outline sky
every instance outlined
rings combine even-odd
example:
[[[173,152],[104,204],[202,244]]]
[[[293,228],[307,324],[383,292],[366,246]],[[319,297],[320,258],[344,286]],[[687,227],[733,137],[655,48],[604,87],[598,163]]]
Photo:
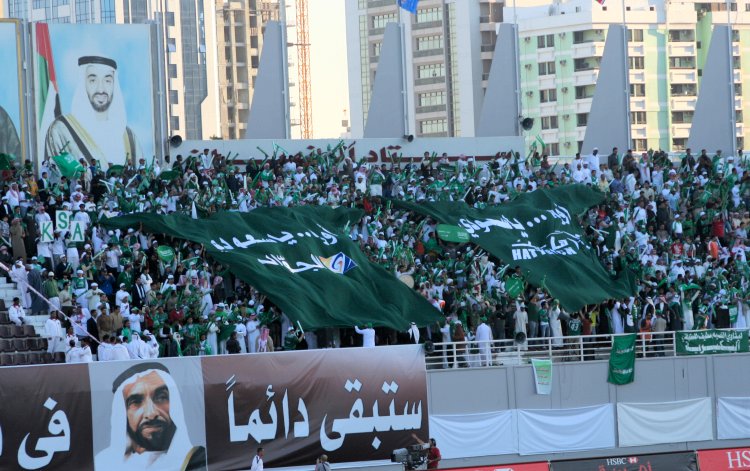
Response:
[[[315,138],[335,138],[340,136],[344,130],[341,125],[344,114],[343,109],[347,110],[346,116],[348,120],[348,82],[346,52],[345,0],[308,0],[309,15],[311,67],[313,102],[313,133]]]

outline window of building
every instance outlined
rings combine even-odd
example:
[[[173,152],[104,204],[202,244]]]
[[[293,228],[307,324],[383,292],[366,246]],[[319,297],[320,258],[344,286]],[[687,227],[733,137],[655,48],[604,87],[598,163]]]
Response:
[[[549,34],[545,35],[537,36],[537,48],[545,48],[554,47],[555,43],[555,38],[554,34]]]
[[[687,142],[687,138],[673,138],[672,141],[672,150],[675,151],[684,151],[686,147]]]
[[[168,72],[169,78],[177,78],[177,66],[173,64],[169,64],[168,67]]]
[[[587,126],[588,113],[578,113],[576,116],[576,125],[579,127]]]
[[[420,121],[420,130],[421,134],[430,134],[445,133],[448,131],[447,120],[445,119],[436,119],[432,120],[428,120]]]
[[[632,147],[634,151],[638,152],[643,152],[648,150],[648,144],[647,139],[643,138],[638,138],[640,139],[632,139]]]
[[[669,30],[669,42],[693,42],[695,39],[695,31],[691,29],[679,29],[675,30]]]
[[[740,83],[735,83],[734,86],[734,92],[735,96],[742,96],[742,84]]]
[[[434,64],[418,65],[417,72],[418,78],[422,79],[440,77],[445,77],[445,68],[444,63],[438,63]]]
[[[553,129],[557,129],[558,127],[558,121],[557,116],[543,116],[545,117],[541,117],[541,128],[544,130]]]
[[[432,8],[417,9],[416,22],[419,23],[437,22],[442,21],[443,16],[442,7],[434,7]]]
[[[739,56],[733,56],[733,69],[740,69],[741,67],[741,57]]]
[[[171,117],[170,118],[170,126],[171,132],[179,131],[180,130],[180,126],[179,117],[173,116]]]
[[[429,36],[421,37],[417,38],[417,50],[421,51],[426,50],[441,49],[443,46],[443,39],[442,35],[435,35],[433,36]]]
[[[696,96],[697,89],[695,84],[670,84],[670,92],[672,96]]]
[[[174,12],[166,12],[166,17],[165,15],[167,27],[168,26],[175,26],[175,16]]]
[[[576,86],[575,91],[576,99],[581,99],[592,98],[595,90],[595,85],[590,85],[586,86]]]
[[[645,68],[645,64],[644,57],[640,56],[632,56],[630,57],[629,58],[629,68],[635,70],[641,70]]]
[[[677,124],[683,124],[692,123],[693,111],[672,111],[672,123]]]
[[[631,112],[631,124],[635,124],[640,125],[647,124],[646,112],[640,111],[636,111],[638,112]]]
[[[115,9],[114,0],[101,0],[100,4],[101,12],[101,17],[102,23],[115,23]]]
[[[739,42],[740,40],[740,34],[739,30],[733,29],[732,32],[732,41],[735,42]]]
[[[628,29],[628,40],[631,42],[643,42],[644,38],[643,31],[642,29]]]
[[[559,148],[559,143],[547,143],[545,148],[545,152],[549,155],[553,156],[557,156],[560,155]]]
[[[670,68],[677,69],[691,69],[695,68],[695,57],[691,56],[686,56],[684,57],[670,57],[669,60]]]
[[[179,104],[179,96],[178,92],[174,90],[170,90],[169,93],[169,103],[172,104]]]
[[[550,61],[548,62],[540,62],[538,65],[538,73],[540,76],[547,75],[551,75],[555,74],[555,61]]]
[[[585,35],[586,31],[575,31],[573,34],[573,43],[575,44],[579,44],[585,42]]]
[[[630,84],[630,93],[631,97],[644,97],[645,95],[645,84]]]
[[[742,110],[736,110],[735,113],[735,122],[738,123],[743,123],[743,114]]]
[[[543,103],[552,102],[556,102],[556,89],[547,89],[545,90],[540,90],[540,102]]]
[[[595,67],[596,59],[592,57],[587,58],[579,58],[574,60],[574,71],[582,71],[593,70]]]
[[[375,15],[371,17],[371,28],[376,29],[384,28],[390,22],[397,22],[397,16],[394,12],[389,14],[379,15]]]
[[[420,93],[418,96],[418,102],[420,107],[430,106],[445,105],[445,96],[446,96],[444,91],[440,91],[438,92],[432,92]]]

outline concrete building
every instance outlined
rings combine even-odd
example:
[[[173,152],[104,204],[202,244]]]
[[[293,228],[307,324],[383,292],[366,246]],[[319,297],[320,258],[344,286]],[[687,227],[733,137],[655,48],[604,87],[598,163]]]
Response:
[[[620,2],[599,4],[590,0],[573,0],[555,3],[529,0],[515,10],[519,29],[522,114],[535,118],[534,128],[526,134],[528,143],[540,136],[548,146],[548,154],[570,156],[577,152],[583,140],[609,23],[623,23],[623,8]],[[704,1],[624,0],[625,22],[630,31],[628,49],[632,146],[637,152],[655,148],[680,153],[686,146],[713,25],[727,23],[727,13],[724,1]],[[743,110],[743,101],[750,99],[750,87],[743,87],[743,83],[750,80],[750,3],[742,0],[730,3],[730,21],[734,30],[733,45],[738,147],[743,148],[747,131],[743,123],[750,118],[749,111]],[[512,23],[514,9],[505,7],[505,20]]]
[[[244,136],[247,125],[249,109],[252,100],[255,81],[258,72],[259,60],[263,45],[263,35],[266,21],[279,20],[279,1],[233,0],[218,0],[216,6],[219,83],[221,135],[223,139],[238,139]]]
[[[408,133],[417,136],[455,136],[472,137],[481,109],[486,78],[489,74],[496,36],[495,25],[502,21],[502,2],[493,0],[420,0],[418,12],[413,15],[401,9],[391,0],[351,0],[346,2],[346,23],[348,71],[350,94],[351,136],[362,136],[370,102],[370,96],[386,23],[401,22],[406,39],[404,49]]]
[[[161,38],[156,38],[165,54],[164,61],[160,66],[165,82],[161,88],[166,96],[161,101],[167,105],[165,131],[166,136],[179,135],[186,139],[207,139],[221,136],[220,115],[218,55],[216,39],[216,5],[214,0],[163,0],[159,2],[144,0],[50,0],[43,2],[32,2],[25,0],[3,0],[3,12],[7,17],[54,23],[151,23],[160,25],[159,32]],[[153,45],[155,51],[161,49]]]

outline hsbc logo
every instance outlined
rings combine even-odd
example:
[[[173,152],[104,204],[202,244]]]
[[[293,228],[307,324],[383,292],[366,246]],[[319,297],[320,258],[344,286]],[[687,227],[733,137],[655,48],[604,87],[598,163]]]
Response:
[[[631,464],[636,464],[639,462],[638,457],[628,457],[606,458],[606,462],[608,466],[624,465]]]

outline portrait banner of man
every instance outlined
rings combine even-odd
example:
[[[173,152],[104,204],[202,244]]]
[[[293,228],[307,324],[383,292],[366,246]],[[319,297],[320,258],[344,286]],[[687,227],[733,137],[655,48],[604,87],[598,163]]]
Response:
[[[15,157],[18,163],[24,156],[23,145],[21,139],[23,124],[19,70],[19,61],[18,22],[3,20],[0,23],[0,61],[3,65],[0,69],[0,112],[0,153]]]
[[[39,150],[46,160],[67,152],[77,160],[84,159],[87,164],[98,163],[105,171],[109,166],[133,164],[143,157],[150,162],[155,151],[150,34],[148,25],[135,25],[45,24],[36,24],[35,45],[38,55],[44,59],[35,62],[38,138]],[[55,104],[47,98],[56,93]],[[45,96],[40,96],[39,90],[46,90]]]
[[[96,364],[90,364],[90,376],[92,392],[92,407],[94,439],[95,470],[197,471],[206,469],[206,456],[202,375],[199,360],[185,358],[155,362],[131,362]]]

